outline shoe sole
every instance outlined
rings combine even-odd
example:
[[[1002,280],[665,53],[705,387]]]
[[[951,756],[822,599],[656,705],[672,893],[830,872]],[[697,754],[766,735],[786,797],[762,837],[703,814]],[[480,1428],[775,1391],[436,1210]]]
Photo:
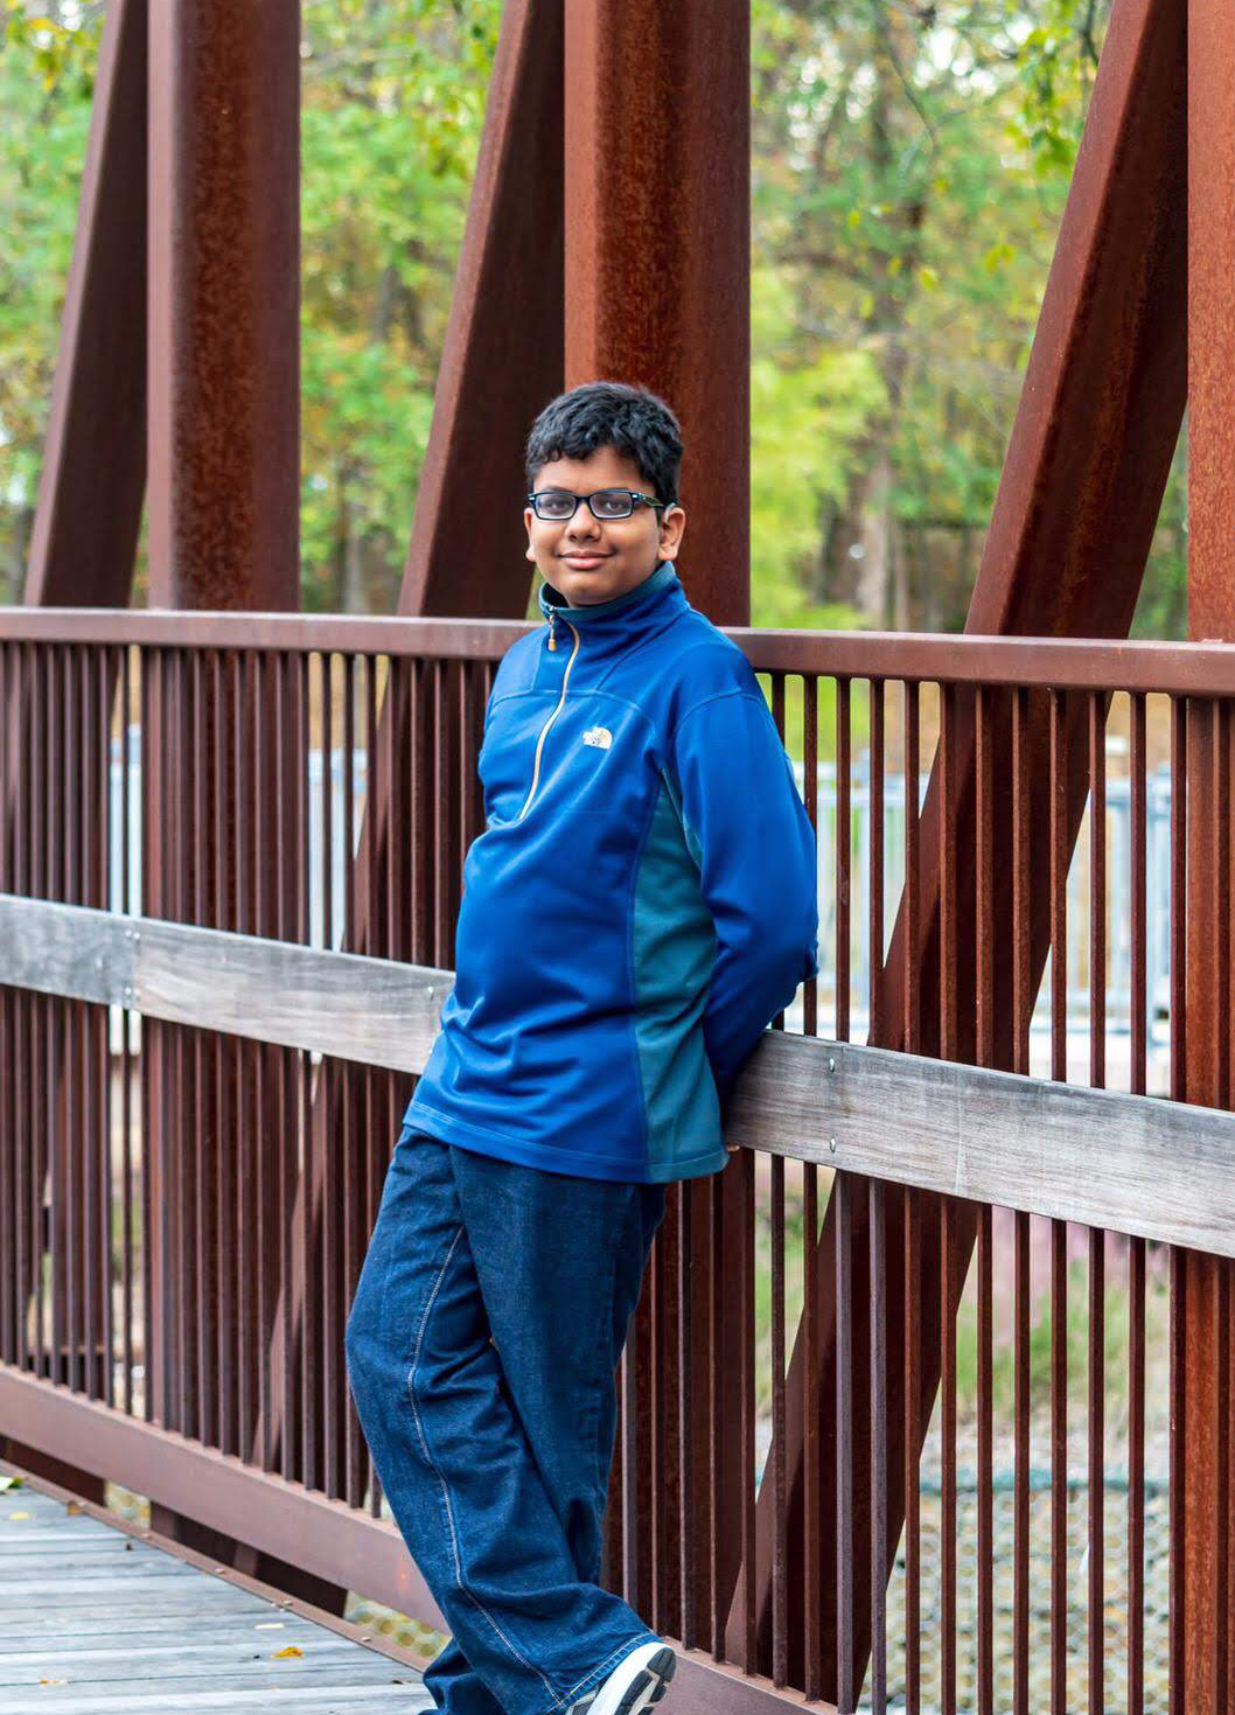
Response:
[[[676,1668],[676,1655],[673,1649],[667,1646],[651,1657],[626,1690],[613,1715],[637,1715],[657,1702],[664,1696]]]

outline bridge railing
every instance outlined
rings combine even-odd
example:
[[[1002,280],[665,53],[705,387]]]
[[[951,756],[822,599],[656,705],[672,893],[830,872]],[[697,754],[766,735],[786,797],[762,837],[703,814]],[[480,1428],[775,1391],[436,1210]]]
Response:
[[[805,1696],[841,1707],[1035,1707],[1115,1684],[1128,1709],[1159,1707],[1182,1624],[1165,1599],[1180,1544],[1176,1511],[1164,1553],[1146,1553],[1161,1508],[1176,1503],[1169,1409],[1182,1372],[1167,1335],[1180,1247],[1230,1256],[1235,1121],[1145,1092],[1183,1093],[1188,718],[1205,714],[1227,738],[1235,649],[734,631],[763,681],[821,835],[823,969],[752,1057],[734,1103],[726,1174],[673,1188],[620,1378],[622,1411],[606,1536],[606,1579],[688,1650],[683,1688],[702,1708],[750,1710]],[[450,983],[463,854],[484,827],[475,763],[492,672],[522,623],[6,610],[0,626],[0,1435],[111,1480],[280,1561],[433,1623],[439,1616],[390,1523],[347,1395],[341,1333],[390,1149]],[[1229,812],[1219,826],[1198,886],[1222,887],[1231,867]],[[1153,865],[1170,876],[1165,926],[1150,913]],[[338,790],[314,790],[313,756],[336,758]],[[1110,1006],[1114,949],[1126,970],[1127,1008]]]

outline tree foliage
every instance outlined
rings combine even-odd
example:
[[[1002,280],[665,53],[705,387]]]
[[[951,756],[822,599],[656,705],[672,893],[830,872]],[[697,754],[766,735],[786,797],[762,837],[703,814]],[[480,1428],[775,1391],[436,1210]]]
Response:
[[[753,604],[756,623],[954,627],[962,622],[1021,386],[1101,42],[1109,0],[753,0]],[[392,611],[401,574],[502,7],[501,0],[314,0],[302,22],[302,590],[306,608]],[[101,0],[0,0],[0,214],[7,240],[0,254],[0,598],[19,597],[33,513],[104,6]],[[1165,636],[1183,627],[1184,489],[1182,447],[1165,502],[1137,623]]]

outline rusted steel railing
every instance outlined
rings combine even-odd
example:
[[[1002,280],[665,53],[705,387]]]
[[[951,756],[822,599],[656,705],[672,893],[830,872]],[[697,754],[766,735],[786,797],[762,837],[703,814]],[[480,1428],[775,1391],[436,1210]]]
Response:
[[[622,1414],[609,1508],[606,1579],[691,1652],[684,1689],[702,1708],[754,1710],[784,1699],[917,1710],[1162,1707],[1183,1618],[1166,1598],[1180,1540],[1149,1553],[1147,1533],[1179,1486],[1168,1411],[1185,1362],[1169,1333],[1177,1246],[1230,1255],[1221,1177],[1235,1121],[1149,1099],[1183,1091],[1186,898],[1199,887],[1230,925],[1229,731],[1235,648],[732,631],[766,686],[822,842],[821,971],[754,1058],[734,1107],[739,1221],[726,1217],[716,1180],[673,1186],[621,1375]],[[254,1547],[433,1622],[436,1611],[390,1526],[347,1393],[341,1332],[392,1143],[450,973],[464,853],[485,824],[475,764],[492,672],[520,623],[10,610],[0,617],[0,1433],[132,1487]],[[1219,732],[1215,847],[1202,867],[1187,851],[1187,725],[1200,717]],[[1170,924],[1149,922],[1149,777],[1170,792]],[[1106,974],[1117,945],[1131,975],[1128,1019],[1108,1020]],[[1229,992],[1212,1027],[1221,1109],[1230,1097]],[[1106,800],[1128,800],[1121,888],[1113,889]],[[1149,993],[1153,933],[1170,936],[1169,995]]]

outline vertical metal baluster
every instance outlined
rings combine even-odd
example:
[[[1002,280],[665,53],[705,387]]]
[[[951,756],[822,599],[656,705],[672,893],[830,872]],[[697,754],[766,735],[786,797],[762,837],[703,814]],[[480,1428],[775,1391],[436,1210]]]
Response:
[[[1144,1715],[1145,1507],[1144,1438],[1145,1434],[1146,1282],[1146,1246],[1144,1238],[1129,1239],[1129,1335],[1128,1512],[1127,1576],[1128,1588],[1127,1691],[1128,1715]],[[1147,1054],[1147,797],[1146,793],[1147,743],[1145,695],[1136,693],[1131,699],[1131,865],[1132,1049],[1131,1090],[1138,1095],[1146,1092]]]
[[[940,1506],[940,1607],[941,1709],[944,1715],[957,1715],[957,1495],[956,1442],[957,1391],[956,1304],[959,1294],[955,1277],[954,1234],[957,1212],[950,1196],[940,1198],[941,1499]]]
[[[1015,1214],[1014,1253],[1014,1428],[1015,1449],[1013,1575],[1013,1715],[1030,1715],[1029,1690],[1030,1544],[1030,1421],[1031,1399],[1030,1348],[1030,1215],[1018,1209]]]
[[[1067,1321],[1066,1222],[1055,1218],[1051,1224],[1051,1577],[1050,1581],[1051,1715],[1065,1715],[1067,1654]],[[1067,860],[1065,704],[1062,692],[1050,691],[1050,820],[1051,1078],[1067,1079],[1066,1036],[1067,976],[1066,939]]]
[[[805,1382],[802,1404],[802,1465],[804,1540],[803,1570],[805,1691],[808,1698],[819,1698],[822,1685],[822,1617],[824,1590],[822,1511],[824,1474],[822,1454],[822,1427],[819,1408],[819,1326],[820,1248],[818,1237],[818,1166],[813,1162],[803,1163],[803,1300],[800,1337],[804,1350]],[[753,1590],[753,1580],[746,1580]]]
[[[871,1715],[887,1715],[887,1615],[888,1457],[887,1434],[888,1417],[886,1336],[887,1302],[885,1186],[873,1177],[869,1183],[869,1283],[871,1329],[870,1352],[870,1449],[871,1471],[870,1518],[871,1574]]]
[[[855,1191],[849,1173],[836,1172],[832,1192],[836,1210],[835,1231],[836,1394],[837,1568],[837,1649],[838,1715],[851,1715],[856,1708],[855,1641],[854,1398],[853,1269],[852,1199]]]
[[[919,1466],[921,1441],[920,1413],[922,1332],[921,1325],[921,1301],[922,1291],[920,1194],[910,1186],[903,1188],[905,1248],[904,1301],[905,1346],[904,1437],[905,1537],[905,1674],[907,1715],[921,1715],[920,1490]]]
[[[803,677],[803,798],[809,820],[818,840],[818,712],[819,680],[817,675],[806,673]],[[818,975],[805,983],[803,990],[803,1029],[806,1036],[818,1035]]]
[[[1171,787],[1170,1061],[1171,1097],[1176,1100],[1186,1099],[1186,1018],[1188,699],[1171,697]],[[1185,1625],[1184,1475],[1182,1438],[1171,1425],[1169,1466],[1170,1530],[1169,1663],[1170,1715],[1194,1715],[1183,1708],[1182,1695],[1186,1641]],[[1183,1402],[1188,1359],[1184,1350],[1186,1269],[1181,1249],[1173,1246],[1170,1251],[1170,1393],[1172,1401]]]
[[[851,946],[851,868],[852,846],[851,805],[851,685],[847,678],[837,679],[836,741],[837,747],[836,774],[836,1040],[847,1041],[850,1034]]]
[[[91,1008],[94,1050],[93,1061],[99,1121],[102,1192],[99,1205],[101,1318],[104,1355],[103,1400],[109,1407],[116,1404],[116,1339],[113,1282],[114,1265],[112,1241],[113,1210],[112,1109],[110,1030],[110,1008],[96,1005]],[[95,728],[96,766],[100,772],[101,828],[95,847],[94,897],[97,907],[110,911],[110,863],[112,822],[111,752],[112,698],[118,677],[113,667],[116,651],[103,645],[94,651],[96,691]]]
[[[134,1218],[132,1126],[132,1088],[133,1066],[130,1031],[131,1011],[127,1005],[120,1007],[121,1050],[121,1176],[122,1279],[121,1294],[123,1387],[121,1391],[125,1415],[134,1414]],[[120,909],[126,916],[132,913],[130,862],[131,769],[129,735],[129,718],[131,691],[131,647],[126,644],[119,648],[120,868]]]
[[[802,1468],[804,1537],[803,1558],[805,1691],[808,1697],[818,1698],[822,1691],[824,1577],[823,1506],[825,1476],[822,1453],[822,1424],[820,1420],[819,1323],[820,1270],[818,1168],[814,1162],[803,1163],[803,1301],[800,1336],[804,1357],[805,1383],[802,1395]],[[818,830],[818,677],[806,674],[803,681],[804,802],[812,827]],[[803,992],[804,1033],[814,1037],[818,1027],[818,976],[806,982]],[[744,1531],[744,1566],[754,1567],[754,1483],[749,1486],[751,1522],[749,1549]],[[748,1574],[746,1580],[752,1623],[746,1659],[754,1667],[753,1606],[754,1579]],[[750,1329],[752,1349],[749,1358],[753,1386],[753,1314]]]
[[[218,1134],[210,1128],[207,1094],[211,1043],[204,1031],[192,1030],[194,1179],[196,1267],[192,1279],[195,1363],[198,1381],[197,1437],[207,1444],[213,1439],[218,1382],[213,1372],[213,1342],[210,1322],[217,1299],[217,1259],[210,1149]],[[210,851],[207,799],[208,774],[207,709],[205,704],[203,650],[195,646],[188,654],[191,687],[192,735],[190,748],[194,823],[191,861],[193,893],[191,921],[199,925],[209,923],[209,902],[206,896],[207,866],[201,859],[203,842],[209,855],[207,862],[217,861],[217,853]]]
[[[145,1019],[140,1019],[139,1102],[140,1146],[140,1178],[143,1375],[143,1419],[152,1422],[163,1402],[155,1400],[154,1388],[155,1375],[156,1317],[162,1314],[156,1303],[152,1257],[152,1162],[151,1158],[152,1032]],[[138,800],[140,850],[142,859],[135,900],[137,915],[147,915],[150,899],[151,804],[153,704],[158,671],[157,652],[139,647],[136,654],[139,699],[141,790]],[[126,1011],[126,1038],[129,1015]]]
[[[1088,1471],[1089,1505],[1088,1528],[1089,1565],[1088,1588],[1088,1637],[1089,1715],[1104,1715],[1104,1535],[1103,1512],[1105,1477],[1104,1446],[1105,1369],[1104,1365],[1105,1307],[1104,1229],[1091,1228],[1089,1234],[1088,1441],[1089,1465]]]
[[[1088,1647],[1089,1715],[1104,1715],[1104,1583],[1105,1551],[1103,1506],[1105,1477],[1104,1442],[1105,1375],[1104,1370],[1104,1230],[1097,1227],[1089,1229],[1088,1456],[1089,1498],[1088,1515]],[[1087,699],[1090,793],[1090,1083],[1103,1088],[1106,1075],[1105,1035],[1106,951],[1106,795],[1105,750],[1106,695],[1091,692]]]
[[[257,1095],[256,1063],[260,1050],[249,1041],[238,1043],[237,1133],[234,1157],[237,1163],[236,1212],[238,1231],[238,1303],[237,1450],[243,1457],[253,1457],[250,1439],[259,1408],[261,1340],[258,1304],[260,1264],[257,1229],[259,1190],[254,1140],[261,1134],[255,1118]],[[253,847],[259,820],[248,737],[254,726],[254,652],[245,649],[233,655],[233,693],[236,710],[233,726],[233,825],[235,829],[236,927],[239,933],[256,933],[255,893],[258,873]]]
[[[977,1562],[978,1630],[977,1699],[979,1715],[994,1715],[994,1603],[992,1218],[990,1206],[984,1203],[978,1210],[977,1279],[978,1292],[977,1409]],[[977,1001],[976,1040],[978,1064],[994,1065],[994,914],[992,689],[978,685],[975,694],[976,784],[976,903]]]
[[[873,678],[870,687],[869,868],[869,948],[868,1041],[879,1040],[879,1029],[883,1022],[884,901],[885,733],[884,682]]]
[[[1012,692],[1013,846],[1012,883],[1013,959],[1013,1070],[1024,1075],[1030,1073],[1029,1034],[1033,1002],[1030,971],[1031,878],[1030,857],[1030,809],[1031,789],[1028,744],[1029,694],[1023,687],[1016,687]]]
[[[904,690],[904,712],[905,868],[905,913],[907,949],[905,987],[905,1046],[908,1053],[920,1053],[920,992],[918,976],[920,934],[920,785],[919,752],[920,738],[919,685],[906,680]]]
[[[771,1245],[771,1334],[772,1444],[769,1461],[774,1480],[772,1548],[772,1595],[773,1683],[780,1688],[788,1682],[788,1605],[786,1517],[787,1493],[787,1452],[785,1378],[786,1333],[785,1322],[785,1211],[784,1158],[777,1153],[770,1157]]]
[[[1067,1325],[1067,1222],[1055,1218],[1051,1222],[1051,1276],[1050,1299],[1051,1329],[1051,1568],[1050,1585],[1051,1715],[1067,1715],[1066,1687],[1068,1656],[1067,1621]]]

